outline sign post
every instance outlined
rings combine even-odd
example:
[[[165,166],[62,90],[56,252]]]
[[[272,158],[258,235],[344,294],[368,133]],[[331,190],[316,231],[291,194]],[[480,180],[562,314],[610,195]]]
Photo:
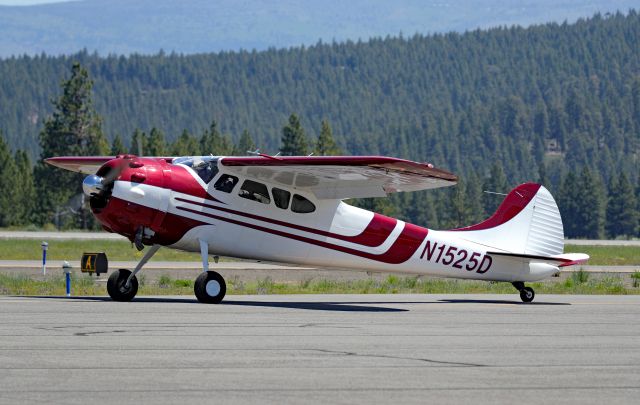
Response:
[[[43,275],[46,275],[46,256],[48,248],[48,243],[45,241],[43,241],[41,245],[42,249],[42,265]]]
[[[71,297],[71,279],[70,275],[71,271],[71,265],[66,261],[64,261],[62,267],[65,274],[66,284],[66,293],[67,297]]]

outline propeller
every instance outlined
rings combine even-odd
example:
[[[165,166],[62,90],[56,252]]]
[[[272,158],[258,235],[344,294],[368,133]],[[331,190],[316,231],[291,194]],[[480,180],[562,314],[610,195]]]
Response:
[[[102,176],[96,174],[88,175],[83,181],[83,193],[89,197],[102,196],[109,187],[120,175],[125,168],[130,165],[131,160],[137,156],[134,155],[123,155],[118,157],[114,160],[118,160],[115,165],[106,166],[110,169]],[[102,171],[102,167],[98,172],[99,173]]]

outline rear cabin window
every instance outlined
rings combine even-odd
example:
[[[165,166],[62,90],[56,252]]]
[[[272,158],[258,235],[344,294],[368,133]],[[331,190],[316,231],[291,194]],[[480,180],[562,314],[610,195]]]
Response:
[[[294,194],[291,205],[291,210],[296,213],[309,213],[314,212],[316,208],[314,204],[310,201],[304,197],[297,194]]]
[[[283,209],[287,209],[289,205],[289,202],[292,194],[288,191],[277,188],[272,188],[272,193],[275,205],[279,208]]]
[[[270,199],[267,187],[264,184],[250,180],[245,180],[239,192],[239,196],[244,198],[266,204],[270,204]]]
[[[237,177],[225,174],[223,174],[216,182],[214,185],[214,189],[220,191],[227,193],[231,192],[238,181]]]

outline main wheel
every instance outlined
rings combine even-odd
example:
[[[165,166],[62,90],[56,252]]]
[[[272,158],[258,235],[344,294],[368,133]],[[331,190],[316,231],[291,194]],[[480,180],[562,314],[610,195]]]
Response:
[[[219,273],[212,271],[208,271],[200,274],[195,281],[194,286],[194,293],[199,302],[216,304],[221,302],[226,293],[226,284],[223,277]]]
[[[109,277],[107,283],[107,289],[108,293],[113,300],[122,302],[131,301],[135,296],[138,290],[138,283],[137,279],[134,275],[128,287],[126,287],[126,282],[131,274],[131,271],[124,269],[120,269],[113,272]]]
[[[530,287],[524,287],[524,288],[520,290],[520,296],[522,301],[527,303],[533,301],[535,294],[534,290]]]

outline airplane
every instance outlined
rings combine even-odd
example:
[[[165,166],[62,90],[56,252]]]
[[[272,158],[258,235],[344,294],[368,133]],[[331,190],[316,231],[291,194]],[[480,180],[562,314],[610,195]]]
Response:
[[[390,193],[432,189],[455,185],[458,177],[431,164],[380,156],[273,156],[257,153],[253,156],[140,157],[133,155],[78,157],[54,157],[45,160],[49,165],[89,175],[83,180],[83,189],[94,215],[105,230],[126,236],[139,250],[149,247],[133,271],[122,268],[111,273],[107,283],[107,292],[114,301],[132,301],[138,290],[137,274],[161,246],[201,254],[203,271],[194,282],[194,294],[201,303],[221,303],[226,293],[226,283],[222,276],[209,268],[209,256],[225,256],[245,259],[335,268],[490,281],[510,282],[519,291],[522,302],[532,302],[536,292],[524,283],[538,281],[557,274],[565,267],[585,263],[590,256],[580,253],[565,254],[562,218],[553,197],[543,185],[532,183],[521,184],[508,193],[494,215],[477,224],[452,230],[432,230],[350,205],[342,201],[349,198],[383,197]]]

